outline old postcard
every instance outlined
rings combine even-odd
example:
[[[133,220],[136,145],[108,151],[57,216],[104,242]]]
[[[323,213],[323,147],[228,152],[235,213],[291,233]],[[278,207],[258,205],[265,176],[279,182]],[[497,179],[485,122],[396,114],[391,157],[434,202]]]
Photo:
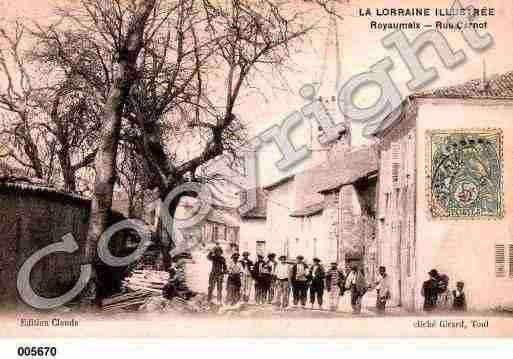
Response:
[[[513,337],[513,2],[491,0],[1,0],[0,31],[0,337],[379,337]],[[19,346],[18,356],[55,356],[52,347]]]

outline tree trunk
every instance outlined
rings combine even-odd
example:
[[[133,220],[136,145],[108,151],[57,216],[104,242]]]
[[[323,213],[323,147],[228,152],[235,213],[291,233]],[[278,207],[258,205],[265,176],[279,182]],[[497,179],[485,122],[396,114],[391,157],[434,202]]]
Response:
[[[94,268],[98,263],[97,242],[102,233],[106,230],[107,223],[112,203],[113,191],[116,175],[116,160],[122,116],[125,104],[136,75],[136,62],[143,44],[144,29],[148,18],[155,5],[155,0],[140,0],[131,18],[126,35],[123,40],[123,46],[118,55],[117,70],[114,75],[113,84],[109,92],[102,116],[103,125],[100,135],[99,147],[95,159],[95,166],[96,174],[90,216],[88,233],[86,241],[85,256],[85,262],[93,264],[93,275],[87,295],[96,297],[97,292],[95,286],[102,283],[96,283],[96,272]]]
[[[172,258],[170,252],[176,245],[173,237],[173,233],[174,229],[172,224],[166,224],[162,222],[162,213],[158,219],[158,224],[157,228],[158,234],[157,238],[158,238],[163,261],[163,269],[166,270],[171,264]],[[171,202],[169,208],[169,214],[171,218],[174,218],[178,207],[181,196],[179,196]],[[167,195],[161,194],[160,198],[163,204]],[[166,192],[170,193],[171,191]]]
[[[75,172],[72,167],[70,158],[69,149],[66,146],[57,152],[61,169],[64,182],[64,186],[66,191],[74,192],[76,189],[76,185]]]

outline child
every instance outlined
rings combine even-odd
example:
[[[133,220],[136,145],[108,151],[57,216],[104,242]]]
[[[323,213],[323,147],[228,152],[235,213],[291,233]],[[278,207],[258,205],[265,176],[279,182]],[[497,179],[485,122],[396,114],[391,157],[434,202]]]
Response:
[[[344,283],[344,279],[345,281],[344,275],[338,268],[337,262],[332,262],[330,270],[327,273],[326,278],[327,286],[327,290],[329,294],[329,311],[336,311],[338,307],[339,296],[341,291],[341,286],[343,289]]]
[[[460,311],[466,311],[467,307],[466,299],[464,291],[463,292],[464,286],[464,282],[460,281],[458,281],[456,285],[456,290],[452,290],[453,298],[453,310]]]

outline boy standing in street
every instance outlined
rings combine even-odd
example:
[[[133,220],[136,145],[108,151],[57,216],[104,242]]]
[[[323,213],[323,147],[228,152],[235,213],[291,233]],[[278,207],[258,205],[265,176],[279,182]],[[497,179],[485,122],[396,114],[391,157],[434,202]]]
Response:
[[[341,288],[343,288],[345,279],[342,271],[339,271],[337,262],[332,262],[331,267],[327,274],[326,278],[327,286],[327,290],[329,294],[329,311],[336,311],[338,308],[339,299]]]

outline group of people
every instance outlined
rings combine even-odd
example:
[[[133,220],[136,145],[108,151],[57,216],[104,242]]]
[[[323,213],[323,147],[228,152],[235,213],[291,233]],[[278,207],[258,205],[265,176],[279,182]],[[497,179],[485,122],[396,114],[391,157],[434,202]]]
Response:
[[[351,303],[354,313],[360,313],[362,298],[369,288],[362,270],[355,265],[346,273],[338,268],[338,262],[331,262],[327,271],[319,258],[313,258],[311,266],[307,264],[302,255],[297,256],[296,261],[289,263],[286,256],[281,254],[276,261],[276,254],[270,253],[265,257],[259,253],[255,261],[251,261],[249,252],[245,251],[241,255],[237,252],[232,254],[229,260],[224,259],[222,247],[216,246],[208,253],[207,257],[212,263],[212,268],[209,276],[208,295],[209,302],[213,299],[214,290],[217,290],[217,303],[222,303],[223,276],[227,275],[225,304],[234,305],[240,301],[249,302],[252,289],[254,284],[254,297],[256,304],[274,304],[283,310],[289,306],[291,291],[293,306],[305,308],[309,298],[312,309],[317,305],[320,310],[323,306],[325,289],[328,294],[329,310],[337,311],[339,299],[345,292],[349,292],[351,296]],[[375,286],[377,293],[377,300],[376,307],[379,312],[384,312],[387,300],[390,299],[390,283],[385,267],[380,267],[378,280]]]
[[[435,269],[428,271],[429,279],[424,282],[422,288],[421,293],[424,298],[424,305],[423,307],[424,311],[447,310],[465,311],[467,307],[467,301],[464,290],[464,282],[458,281],[454,290],[449,291],[449,277],[445,274],[441,274]]]

